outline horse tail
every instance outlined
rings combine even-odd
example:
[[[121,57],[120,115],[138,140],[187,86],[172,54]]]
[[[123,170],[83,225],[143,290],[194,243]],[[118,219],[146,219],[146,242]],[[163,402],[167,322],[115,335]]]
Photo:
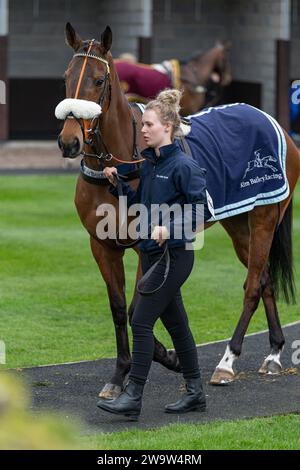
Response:
[[[296,303],[295,297],[296,291],[294,278],[292,244],[292,223],[293,205],[292,198],[286,210],[282,221],[276,230],[274,235],[269,257],[269,273],[277,300],[280,292],[283,294],[284,299],[287,304]]]

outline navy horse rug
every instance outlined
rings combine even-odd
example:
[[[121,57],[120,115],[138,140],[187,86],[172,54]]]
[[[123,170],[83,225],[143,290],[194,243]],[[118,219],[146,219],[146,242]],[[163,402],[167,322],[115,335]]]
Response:
[[[207,170],[207,188],[213,200],[215,217],[209,220],[218,220],[252,210],[256,205],[272,204],[284,200],[289,194],[289,188],[285,172],[286,144],[283,132],[276,120],[264,112],[249,105],[236,103],[213,108],[209,108],[189,117],[191,121],[191,129],[186,139],[194,158],[200,166]]]
[[[208,108],[188,117],[191,124],[190,131],[185,137],[193,157],[201,167],[206,169],[207,189],[213,201],[214,215],[209,220],[219,220],[245,212],[250,211],[256,206],[277,203],[287,198],[289,194],[289,187],[285,172],[286,144],[283,132],[276,120],[266,113],[249,105],[242,103],[238,103]]]

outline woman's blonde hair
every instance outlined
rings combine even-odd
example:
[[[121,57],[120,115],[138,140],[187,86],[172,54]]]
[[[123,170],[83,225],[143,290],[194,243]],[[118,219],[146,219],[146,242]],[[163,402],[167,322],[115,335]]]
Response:
[[[173,125],[173,129],[171,135],[172,139],[180,127],[180,117],[179,113],[180,109],[180,100],[182,95],[181,91],[174,89],[166,89],[158,94],[155,100],[150,101],[146,106],[144,110],[153,110],[158,111],[161,122],[169,122]]]

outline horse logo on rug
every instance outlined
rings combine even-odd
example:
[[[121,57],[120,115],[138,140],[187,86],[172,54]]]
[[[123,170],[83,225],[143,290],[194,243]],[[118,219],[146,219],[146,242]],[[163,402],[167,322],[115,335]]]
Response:
[[[277,168],[271,164],[269,163],[272,162],[277,162],[277,160],[274,156],[270,155],[261,158],[261,154],[260,150],[262,149],[258,149],[254,151],[255,159],[248,162],[248,166],[244,174],[243,178],[244,180],[247,174],[247,173],[251,171],[255,168],[269,168],[274,172],[272,173],[278,172]]]

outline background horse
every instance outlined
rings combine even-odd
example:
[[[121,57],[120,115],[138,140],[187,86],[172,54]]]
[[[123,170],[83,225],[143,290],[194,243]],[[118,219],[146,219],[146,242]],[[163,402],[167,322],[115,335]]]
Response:
[[[136,157],[135,148],[136,132],[134,122],[141,128],[141,114],[134,115],[121,89],[110,51],[112,40],[111,29],[107,27],[101,37],[101,41],[83,41],[68,22],[66,26],[67,43],[76,51],[66,71],[66,94],[68,98],[76,98],[59,103],[56,116],[66,120],[58,140],[63,156],[73,158],[84,152],[82,166],[85,170],[78,178],[75,200],[77,210],[82,222],[89,234],[92,252],[106,283],[116,334],[117,348],[116,369],[109,383],[105,385],[100,395],[109,398],[116,397],[130,368],[131,359],[128,340],[124,266],[123,261],[124,250],[117,247],[115,240],[97,238],[96,228],[99,218],[97,211],[98,206],[106,202],[117,206],[119,202],[109,193],[107,181],[100,180],[101,171],[105,165],[114,165],[126,161],[129,168]],[[281,285],[287,301],[294,299],[292,264],[291,220],[292,216],[291,198],[300,173],[300,153],[288,135],[284,132],[287,148],[286,173],[291,193],[282,203],[256,207],[251,211],[219,221],[231,238],[238,258],[248,270],[244,288],[244,303],[241,316],[223,358],[213,374],[212,383],[219,384],[234,380],[233,362],[240,355],[246,329],[262,297],[269,327],[271,352],[260,369],[260,373],[277,372],[281,369],[280,356],[284,343],[284,338],[279,319],[275,297]],[[169,351],[155,338],[154,360],[174,371],[181,371],[175,351]],[[88,110],[101,105],[101,115],[97,110],[89,114],[77,108],[85,103],[88,99]],[[136,301],[136,291],[128,311],[130,320]],[[145,148],[140,131],[137,133],[140,148]],[[130,183],[135,190],[139,182],[136,175]],[[140,263],[136,279],[141,277]],[[206,223],[206,229],[213,223]]]
[[[229,58],[229,50],[231,46],[229,42],[219,43],[213,48],[207,51],[196,53],[185,61],[179,61],[175,59],[165,61],[161,64],[156,64],[148,65],[134,62],[130,57],[128,60],[120,59],[114,61],[115,65],[121,84],[121,86],[129,101],[136,101],[145,103],[152,99],[161,91],[166,88],[176,88],[184,91],[181,102],[181,114],[184,116],[195,113],[206,106],[215,105],[220,101],[224,87],[229,85],[232,79]]]

